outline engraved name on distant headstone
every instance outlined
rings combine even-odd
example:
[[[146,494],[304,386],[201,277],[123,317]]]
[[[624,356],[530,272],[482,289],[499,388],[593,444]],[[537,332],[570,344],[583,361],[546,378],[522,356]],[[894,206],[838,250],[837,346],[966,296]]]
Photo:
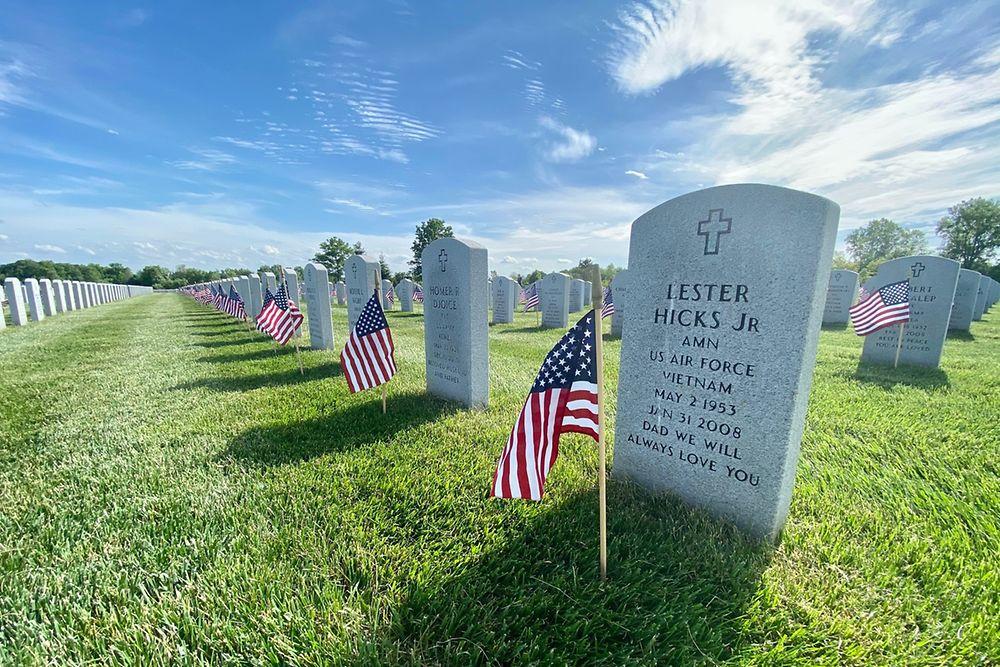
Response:
[[[641,296],[629,299],[625,315],[618,394],[614,473],[652,490],[672,492],[685,501],[736,523],[753,535],[774,539],[783,527],[791,500],[840,208],[826,198],[768,185],[729,185],[706,189],[672,199],[641,216],[632,224],[628,267],[629,285],[643,286]]]
[[[612,302],[614,306],[614,311],[611,316],[611,323],[610,332],[612,336],[620,338],[622,334],[622,324],[626,309],[626,297],[628,281],[628,270],[621,270],[614,277],[611,284]]]
[[[359,255],[354,255],[345,262],[345,272],[347,295],[348,319],[348,333],[352,332],[356,322],[368,301],[374,293],[379,280],[380,267],[378,262],[371,260]]]
[[[412,280],[405,278],[398,283],[395,289],[397,298],[400,304],[400,308],[402,312],[413,312],[413,295],[416,284]]]
[[[519,297],[520,287],[517,282],[505,276],[498,276],[493,279],[492,285],[493,293],[493,303],[492,320],[493,324],[510,323],[514,321],[514,311]]]
[[[567,275],[560,273],[550,273],[541,279],[538,286],[540,297],[540,303],[542,311],[541,322],[542,327],[560,328],[564,329],[568,328],[568,321],[570,290],[571,279]]]
[[[11,319],[11,323],[16,326],[23,326],[27,324],[29,320],[26,312],[24,294],[20,280],[15,277],[7,277],[4,282],[4,287],[10,311]]]
[[[586,282],[581,279],[572,279],[570,284],[569,305],[570,312],[578,312],[583,310],[584,306],[584,294],[586,290]]]
[[[429,393],[458,401],[469,407],[485,407],[488,402],[488,347],[487,280],[488,264],[487,249],[473,242],[443,237],[427,245],[421,256],[423,271],[425,352],[427,389]]]
[[[972,323],[981,275],[979,272],[962,268],[959,272],[959,277],[951,310],[948,329],[952,330],[969,331]]]
[[[304,281],[308,323],[310,336],[310,345],[312,349],[334,349],[334,336],[332,319],[331,315],[330,290],[328,271],[325,266],[317,263],[308,263],[304,270]]]
[[[858,273],[850,270],[842,269],[836,269],[831,272],[827,289],[823,315],[823,324],[845,324],[849,322],[849,309],[853,305],[857,294],[858,280]]]
[[[935,256],[908,256],[881,263],[874,276],[865,284],[875,289],[903,280],[910,280],[910,320],[905,325],[898,360],[899,364],[933,367],[939,366],[945,340],[960,268],[960,264],[954,260]],[[900,323],[866,336],[861,357],[862,362],[894,365],[899,339]]]

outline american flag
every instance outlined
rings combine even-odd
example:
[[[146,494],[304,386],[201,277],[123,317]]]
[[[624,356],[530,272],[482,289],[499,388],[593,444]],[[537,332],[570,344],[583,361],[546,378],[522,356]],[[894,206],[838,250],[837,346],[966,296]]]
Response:
[[[227,307],[227,312],[232,316],[239,319],[246,319],[245,308],[244,303],[238,292],[230,285],[229,299]]]
[[[887,285],[869,294],[857,304],[849,309],[850,317],[853,323],[856,335],[865,336],[897,323],[907,322],[910,318],[909,291],[909,279]]]
[[[287,286],[283,283],[268,305],[263,309],[258,320],[258,329],[268,334],[280,344],[284,345],[301,325],[304,317],[295,303],[287,298]]]
[[[613,300],[612,290],[610,286],[603,289],[603,302],[601,314],[602,319],[613,315],[615,311],[615,306]]]
[[[385,295],[386,300],[391,304],[394,303],[394,299],[395,297],[393,288],[390,287],[390,289],[386,290]]]
[[[261,311],[255,319],[258,321],[258,326],[257,328],[262,330],[259,324],[264,313],[267,309],[269,305],[274,299],[274,295],[269,288],[265,288],[265,292],[263,298],[263,302]]]
[[[415,284],[412,300],[418,303],[423,303],[424,299],[424,295],[422,290],[419,284]]]
[[[213,285],[212,290],[213,294],[212,303],[215,308],[221,310],[223,306],[223,304],[225,297],[221,289]]]
[[[569,431],[588,435],[597,440],[599,415],[596,371],[597,365],[595,346],[595,314],[592,309],[567,332],[546,357],[509,437],[496,469],[492,492],[493,497],[542,499],[545,479],[557,457],[560,435]]]
[[[532,283],[525,291],[524,310],[527,311],[539,307],[540,299],[536,283]]]
[[[374,293],[360,315],[345,345],[340,358],[349,389],[354,393],[382,385],[394,376],[396,369],[394,358],[394,344],[389,326],[377,297]]]

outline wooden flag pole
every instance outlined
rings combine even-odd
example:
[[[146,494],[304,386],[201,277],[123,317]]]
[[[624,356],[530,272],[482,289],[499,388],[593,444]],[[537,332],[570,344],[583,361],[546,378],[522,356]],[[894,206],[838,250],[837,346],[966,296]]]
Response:
[[[381,268],[380,266],[376,268],[375,275],[375,292],[379,307],[382,308],[384,313],[381,284]],[[385,415],[387,411],[387,386],[388,381],[381,384],[381,395],[382,411]]]
[[[906,322],[899,323],[900,325],[896,353],[895,352],[894,368],[898,366],[898,362],[900,354]]]
[[[599,552],[600,574],[602,580],[607,580],[607,533],[606,500],[606,451],[604,427],[603,354],[603,325],[601,316],[603,293],[599,266],[595,264],[593,268],[592,291],[593,310],[595,321],[595,336],[596,378],[598,401],[598,424],[599,476],[598,480],[599,496]]]

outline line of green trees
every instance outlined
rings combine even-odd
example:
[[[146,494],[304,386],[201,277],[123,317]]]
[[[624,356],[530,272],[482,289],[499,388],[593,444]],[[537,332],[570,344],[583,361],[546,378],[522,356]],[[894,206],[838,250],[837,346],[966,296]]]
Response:
[[[0,265],[0,281],[7,277],[16,277],[22,280],[29,278],[42,278],[151,286],[157,289],[172,289],[186,285],[250,274],[253,270],[246,268],[229,268],[218,270],[205,270],[180,265],[174,270],[158,265],[146,265],[138,273],[119,263],[104,265],[95,263],[80,264],[23,259],[7,264]],[[263,265],[257,271],[270,271],[277,274],[281,268],[277,265]],[[301,278],[301,267],[295,267]]]

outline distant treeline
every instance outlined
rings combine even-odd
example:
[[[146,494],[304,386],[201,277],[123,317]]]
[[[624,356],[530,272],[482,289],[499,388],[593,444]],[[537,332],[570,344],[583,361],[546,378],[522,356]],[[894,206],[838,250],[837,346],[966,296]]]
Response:
[[[72,280],[151,286],[157,289],[172,289],[186,285],[253,273],[253,270],[246,268],[229,268],[218,270],[205,270],[187,267],[182,265],[173,270],[157,265],[144,266],[138,273],[119,263],[105,265],[93,263],[89,264],[78,264],[24,259],[7,264],[0,265],[0,281],[7,277],[16,277],[22,280],[26,278]],[[279,266],[260,266],[258,271],[271,271],[277,273]]]

